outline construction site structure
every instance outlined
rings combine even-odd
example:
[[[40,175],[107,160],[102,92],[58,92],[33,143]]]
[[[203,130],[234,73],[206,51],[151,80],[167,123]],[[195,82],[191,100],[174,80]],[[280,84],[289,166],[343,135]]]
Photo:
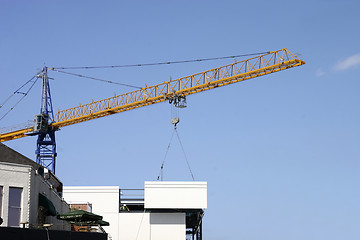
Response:
[[[55,172],[56,147],[55,136],[55,131],[63,127],[90,120],[134,109],[161,102],[168,101],[179,107],[184,107],[186,102],[186,96],[204,91],[273,73],[305,64],[306,63],[285,48],[284,49],[273,51],[251,58],[202,72],[181,78],[168,81],[152,86],[142,88],[138,90],[82,105],[53,113],[48,76],[48,70],[54,70],[54,68],[45,67],[40,75],[43,81],[42,105],[40,114],[36,116],[35,125],[31,127],[27,127],[3,133],[0,134],[0,142],[3,142],[33,135],[38,135],[37,148],[36,152],[37,158],[37,162]]]
[[[195,240],[202,240],[202,223],[204,211],[207,207],[207,182],[161,181],[145,181],[143,189],[124,189],[117,186],[64,186],[64,198],[71,206],[76,205],[86,205],[91,204],[93,212],[102,216],[110,223],[110,226],[104,228],[111,239],[116,240],[124,239],[159,240],[165,240],[169,239],[180,240],[190,239]]]

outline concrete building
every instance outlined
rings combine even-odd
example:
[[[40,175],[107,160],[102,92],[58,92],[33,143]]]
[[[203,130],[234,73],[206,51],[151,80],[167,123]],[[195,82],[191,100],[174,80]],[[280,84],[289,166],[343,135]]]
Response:
[[[52,224],[51,229],[56,230],[70,230],[70,225],[56,218],[56,215],[69,212],[71,207],[62,199],[62,184],[52,172],[4,145],[0,143],[0,216],[3,220],[2,227],[14,227],[41,228],[45,224]]]
[[[109,238],[113,240],[125,240],[129,239],[148,240],[185,240],[187,236],[193,239],[202,239],[202,219],[204,214],[203,209],[207,208],[207,182],[168,182],[158,181],[156,182],[145,182],[144,189],[121,189],[117,186],[97,187],[65,187],[63,192],[65,200],[70,204],[74,206],[91,205],[93,213],[103,216],[105,221],[109,222],[110,226],[104,228],[108,234]]]

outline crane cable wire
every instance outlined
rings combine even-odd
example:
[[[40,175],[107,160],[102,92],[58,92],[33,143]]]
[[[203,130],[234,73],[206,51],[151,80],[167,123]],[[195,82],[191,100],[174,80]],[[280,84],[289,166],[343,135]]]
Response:
[[[0,121],[18,105],[28,94],[35,84],[39,78],[38,79],[38,74],[42,72],[39,72],[19,88],[11,95],[6,99],[0,107],[1,109],[6,103],[6,102],[10,100],[14,95],[18,93],[24,95],[6,112],[0,119]],[[28,92],[23,93],[18,91],[34,79],[35,77],[36,79],[27,91]]]
[[[48,69],[53,71],[79,77],[90,79],[94,80],[108,83],[113,84],[140,89],[143,87],[133,86],[135,85],[133,85],[116,82],[103,79],[92,77],[74,73],[62,71],[60,70],[69,69],[93,69],[116,68],[123,68],[132,67],[151,66],[162,65],[175,64],[184,63],[199,62],[217,60],[242,57],[264,54],[266,54],[270,52],[268,51],[266,52],[262,52],[247,54],[236,55],[219,57],[206,58],[198,59],[187,60],[173,61],[162,62],[150,63],[128,64],[123,65],[119,65],[97,66],[90,66],[68,67],[49,67]]]
[[[146,213],[146,209],[144,207],[144,210],[142,214],[142,216],[138,229],[136,237],[136,240],[138,240],[139,235],[141,228],[141,227],[145,213]]]
[[[92,66],[70,67],[50,67],[47,69],[57,72],[75,76],[104,82],[114,84],[140,89],[143,88],[137,86],[111,81],[93,77],[83,75],[79,74],[62,71],[57,69],[86,69],[109,68],[120,68],[131,67],[150,66],[170,64],[186,63],[195,62],[206,61],[226,59],[233,58],[265,54],[269,53],[269,51],[265,52],[262,52],[247,54],[236,55],[220,57],[205,58],[199,59],[186,60],[174,61],[162,62],[152,63],[134,64],[120,65],[98,66]],[[34,79],[41,71],[33,77],[24,84],[11,95],[0,105],[0,109],[10,100],[12,96],[21,92],[17,92],[28,83]],[[29,88],[31,89],[33,85]],[[26,94],[22,93],[26,96]]]
[[[55,69],[56,68],[48,68],[48,69],[53,71],[70,75],[80,77],[89,79],[99,81],[108,83],[113,84],[115,84],[123,86],[135,88],[140,89],[143,87],[134,86],[134,85],[125,84],[117,82],[106,80],[98,78],[87,76],[79,74],[67,72]]]
[[[189,170],[193,181],[195,181],[195,179],[192,172],[191,168],[186,155],[184,148],[181,141],[176,127],[174,128],[177,135],[178,140],[180,144],[182,150],[187,164]]]
[[[38,73],[26,82],[23,85],[13,92],[14,93],[10,95],[0,106],[1,109],[15,94],[20,93],[22,93],[18,91],[31,81],[40,73],[42,72],[38,72]]]
[[[163,178],[163,170],[166,158],[171,145],[172,141],[175,131],[174,130],[171,137],[167,148],[165,154],[163,161],[161,165],[159,175],[158,174],[157,180],[161,180],[162,182]]]
[[[193,181],[195,181],[195,179],[192,171],[186,154],[182,143],[176,127],[174,127],[174,130],[171,137],[170,141],[166,150],[165,156],[161,165],[159,174],[157,178],[157,180],[163,181],[163,170],[166,158],[171,145],[173,139],[174,133],[176,133],[178,141],[179,141],[182,151],[184,155],[185,160],[192,178]]]
[[[269,51],[265,52],[262,52],[247,54],[236,55],[219,57],[206,58],[198,59],[185,60],[175,61],[162,62],[152,63],[146,63],[132,64],[118,65],[98,66],[88,66],[68,67],[54,67],[50,68],[51,70],[66,69],[89,69],[110,68],[120,68],[135,67],[150,66],[161,65],[176,64],[183,63],[198,62],[216,60],[226,59],[233,58],[243,57],[256,55],[267,54],[271,52]]]

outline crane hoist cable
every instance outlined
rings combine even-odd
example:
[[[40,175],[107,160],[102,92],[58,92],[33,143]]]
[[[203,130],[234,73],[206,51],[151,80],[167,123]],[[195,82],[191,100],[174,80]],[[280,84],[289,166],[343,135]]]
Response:
[[[166,158],[171,145],[172,141],[175,131],[174,130],[172,134],[167,148],[165,154],[163,161],[161,165],[159,174],[157,178],[157,180],[159,180],[163,181],[163,170]]]
[[[178,133],[177,128],[174,128],[175,132],[176,132],[177,136],[179,142],[184,155],[184,157],[185,159],[190,173],[193,181],[195,181],[195,179],[190,166],[189,162],[187,158],[187,156],[185,152],[184,148],[180,139],[180,137]]]
[[[173,131],[167,148],[165,154],[163,161],[161,165],[159,174],[157,178],[157,180],[159,180],[163,181],[163,173],[165,161],[169,150],[173,139],[174,133],[176,133],[177,137],[178,140],[182,151],[189,171],[193,181],[195,181],[195,179],[189,163],[187,156],[185,151],[181,140],[178,132],[176,124],[179,122],[177,121],[176,123],[174,122],[171,123],[174,124],[174,131]],[[173,119],[172,120],[173,122]]]

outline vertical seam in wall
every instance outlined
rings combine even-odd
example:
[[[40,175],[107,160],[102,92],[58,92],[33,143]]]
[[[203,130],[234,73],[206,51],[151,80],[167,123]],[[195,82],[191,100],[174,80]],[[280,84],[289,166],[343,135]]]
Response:
[[[30,166],[29,170],[29,174],[28,187],[28,196],[27,203],[28,207],[27,212],[27,221],[29,224],[29,229],[30,227],[30,209],[31,193],[32,195],[31,188],[31,182],[32,178],[31,180],[32,174],[32,169]]]

